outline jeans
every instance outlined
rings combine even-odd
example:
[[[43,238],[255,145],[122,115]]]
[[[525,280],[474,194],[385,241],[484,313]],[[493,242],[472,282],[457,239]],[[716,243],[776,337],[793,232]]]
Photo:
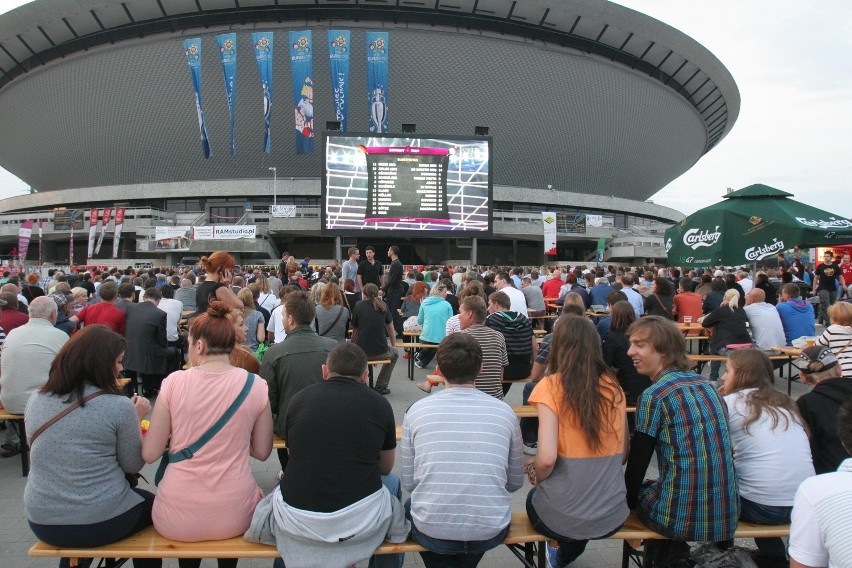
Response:
[[[775,506],[761,505],[740,496],[740,519],[751,523],[773,525],[790,523],[792,506]],[[786,557],[786,550],[783,540],[779,537],[754,538],[758,549],[764,554],[769,556]]]
[[[151,514],[154,498],[152,493],[136,488],[131,488],[134,492],[141,496],[144,500],[124,513],[102,522],[83,525],[45,525],[29,522],[30,528],[39,540],[53,546],[82,548],[103,546],[112,543],[135,533],[152,524]],[[162,565],[162,559],[134,559],[133,563],[136,568],[156,568]],[[60,568],[69,567],[69,558],[61,558],[59,564]]]
[[[375,383],[374,388],[380,390],[388,387],[391,376],[399,355],[396,349],[389,347],[386,353],[374,356],[368,358],[368,360],[373,360],[390,359],[392,363],[381,366],[381,369]]]
[[[539,423],[538,418],[520,418],[520,426],[524,443],[529,444],[537,443],[538,435],[538,427]],[[522,396],[522,405],[528,405],[528,401],[535,387],[539,383],[535,382],[529,382],[524,385]]]
[[[828,326],[830,319],[828,315],[828,308],[836,302],[837,298],[837,292],[820,289],[818,293],[820,301],[819,310],[817,321],[822,323],[826,326]]]
[[[526,506],[527,513],[531,523],[536,530],[550,539],[555,539],[558,543],[557,561],[560,566],[564,566],[569,564],[578,558],[584,551],[589,539],[581,540],[572,539],[559,534],[546,526],[537,513],[532,503],[532,499],[536,489],[534,486],[527,495]],[[614,528],[612,531],[594,539],[604,539],[616,533],[622,526]]]
[[[423,349],[418,349],[415,356],[417,361],[419,361],[423,367],[427,366],[431,361],[437,352],[437,348],[427,348]],[[437,345],[439,344],[423,340],[419,341],[424,344]]]
[[[509,530],[508,525],[492,538],[479,541],[460,541],[439,539],[428,536],[417,529],[411,516],[411,503],[410,499],[405,502],[406,517],[411,521],[411,538],[428,550],[420,553],[422,559],[426,568],[475,568],[487,551],[498,546],[505,540]]]
[[[403,566],[405,553],[372,556],[369,561],[368,568],[400,568]],[[398,476],[392,472],[387,475],[381,477],[382,483],[394,497],[401,501],[402,491],[401,482]],[[279,557],[274,560],[273,568],[286,568],[282,559]]]
[[[712,382],[718,381],[721,361],[710,361],[710,375],[709,380]],[[726,347],[721,347],[717,348],[710,346],[710,353],[713,355],[727,355],[729,351]]]

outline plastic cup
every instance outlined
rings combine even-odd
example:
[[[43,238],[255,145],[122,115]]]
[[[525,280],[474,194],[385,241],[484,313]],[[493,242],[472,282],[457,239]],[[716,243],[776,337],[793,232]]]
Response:
[[[806,340],[806,343],[807,347],[811,347],[815,345],[815,339],[810,338]]]
[[[692,323],[692,316],[684,316],[683,321],[684,323],[688,324]]]

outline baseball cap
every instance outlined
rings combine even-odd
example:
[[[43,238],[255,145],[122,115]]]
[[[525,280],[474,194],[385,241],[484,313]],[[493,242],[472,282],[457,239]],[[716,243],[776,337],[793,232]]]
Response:
[[[721,270],[716,270],[713,276],[716,277],[724,277],[724,272]]]
[[[838,360],[836,356],[828,347],[822,346],[812,346],[804,349],[797,359],[793,360],[792,363],[795,367],[807,374],[823,372],[832,368],[838,364]]]
[[[63,307],[72,301],[72,296],[59,292],[55,292],[49,295],[52,298],[59,308]]]

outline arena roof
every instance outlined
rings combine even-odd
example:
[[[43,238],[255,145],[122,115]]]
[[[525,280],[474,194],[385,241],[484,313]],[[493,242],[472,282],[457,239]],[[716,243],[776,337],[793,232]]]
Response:
[[[214,35],[230,29],[241,37],[254,30],[323,29],[385,29],[391,32],[389,116],[394,131],[402,123],[417,123],[418,133],[471,135],[475,126],[489,126],[495,139],[495,183],[518,186],[543,187],[645,200],[689,168],[729,132],[739,113],[740,96],[729,72],[707,49],[674,28],[627,8],[600,0],[316,0],[309,2],[290,0],[37,0],[0,17],[0,164],[39,190],[212,179],[238,179],[264,176],[268,166],[276,166],[280,176],[317,177],[322,155],[295,156],[288,130],[289,70],[283,48],[276,59],[273,155],[260,153],[257,77],[250,49],[239,50],[240,85],[237,94],[237,157],[227,156],[227,112],[217,58],[208,56],[203,64],[205,106],[215,156],[202,160],[189,80],[179,41],[200,36],[210,54]],[[350,112],[351,130],[366,130],[366,83],[354,49]],[[316,124],[331,119],[327,60],[321,52],[314,59]]]

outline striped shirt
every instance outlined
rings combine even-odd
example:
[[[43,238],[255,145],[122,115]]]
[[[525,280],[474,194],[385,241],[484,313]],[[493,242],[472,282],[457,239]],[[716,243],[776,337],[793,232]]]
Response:
[[[476,388],[498,399],[503,400],[502,380],[503,376],[503,369],[508,363],[508,358],[505,340],[502,334],[481,324],[475,324],[460,332],[469,333],[476,339],[482,350],[483,360],[482,369],[476,380]]]
[[[694,541],[718,541],[732,539],[739,515],[739,498],[725,402],[714,386],[701,375],[670,369],[663,372],[654,384],[643,392],[637,405],[636,430],[656,439],[656,451],[660,475],[657,480],[646,481],[640,490],[638,505],[652,520],[670,530],[670,538]]]
[[[843,377],[852,377],[852,327],[833,324],[827,327],[822,335],[817,339],[816,344],[828,346],[837,357],[841,365]]]
[[[510,523],[512,506],[510,494],[523,486],[521,438],[518,420],[508,405],[472,388],[448,388],[430,397],[419,400],[410,407],[403,420],[400,448],[402,485],[411,493],[411,515],[417,530],[432,538],[459,541],[478,541],[492,538]]]

